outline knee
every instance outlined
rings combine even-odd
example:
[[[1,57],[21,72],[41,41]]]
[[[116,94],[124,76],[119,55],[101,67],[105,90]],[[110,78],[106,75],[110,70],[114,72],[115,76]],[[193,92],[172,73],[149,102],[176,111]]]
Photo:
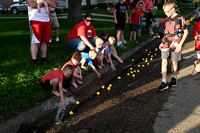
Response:
[[[58,85],[59,81],[59,79],[58,78],[54,78],[50,80],[50,84],[53,85]]]

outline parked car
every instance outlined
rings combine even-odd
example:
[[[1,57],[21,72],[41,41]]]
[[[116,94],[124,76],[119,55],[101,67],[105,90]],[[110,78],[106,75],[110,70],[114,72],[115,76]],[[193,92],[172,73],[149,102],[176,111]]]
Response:
[[[0,4],[0,13],[2,14],[7,13],[8,10],[7,9],[4,5]]]
[[[23,0],[19,2],[19,3],[11,5],[9,9],[13,14],[17,14],[21,12],[23,13],[27,13],[28,9],[28,5],[26,1]]]

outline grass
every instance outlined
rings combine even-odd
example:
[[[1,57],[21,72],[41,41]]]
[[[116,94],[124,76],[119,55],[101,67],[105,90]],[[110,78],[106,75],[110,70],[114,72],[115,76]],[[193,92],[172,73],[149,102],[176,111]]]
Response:
[[[47,58],[53,62],[49,65],[44,65],[34,66],[31,59],[30,50],[30,37],[29,33],[28,20],[25,18],[20,19],[14,18],[10,19],[4,18],[0,18],[1,23],[0,24],[1,29],[0,34],[1,45],[0,46],[1,51],[0,54],[0,117],[0,121],[8,119],[22,111],[26,110],[33,106],[37,105],[41,102],[52,96],[50,90],[43,89],[40,85],[40,81],[43,76],[48,72],[53,70],[56,68],[61,68],[63,64],[69,60],[73,54],[73,50],[68,47],[65,43],[66,39],[67,35],[76,23],[69,22],[63,19],[59,19],[60,27],[60,40],[65,42],[61,44],[56,44],[52,47],[48,47]],[[114,23],[108,22],[104,22],[92,21],[98,36],[103,31],[108,31],[109,35],[116,36],[115,26]],[[143,25],[142,37],[136,39],[140,42],[148,38],[148,32]],[[116,48],[119,54],[121,54],[132,47],[136,44],[128,42],[126,50],[123,50],[117,47]],[[21,17],[26,17],[28,14],[20,14],[16,15],[8,14],[0,15],[1,16],[9,17],[16,16]],[[90,12],[107,14],[106,13],[105,9],[94,9],[90,11]],[[129,28],[127,23],[125,30],[125,39],[129,41]],[[181,12],[187,12],[187,14],[192,11],[188,9],[180,8]],[[162,15],[163,11],[162,12],[159,6],[157,17]],[[52,33],[52,38],[55,39],[55,34],[54,29]],[[40,52],[38,52],[38,61],[40,58]],[[101,17],[95,17],[98,18],[103,18]]]

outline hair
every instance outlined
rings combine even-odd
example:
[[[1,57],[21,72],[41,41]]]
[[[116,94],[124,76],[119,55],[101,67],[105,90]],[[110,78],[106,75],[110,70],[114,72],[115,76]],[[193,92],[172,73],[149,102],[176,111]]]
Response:
[[[71,71],[72,75],[74,71],[74,69],[72,65],[71,65],[66,65],[63,70],[64,71]]]
[[[91,13],[86,13],[85,15],[85,19],[89,17],[91,17],[92,19],[92,17]]]
[[[109,43],[111,41],[115,41],[116,39],[112,36],[111,35],[108,39]]]
[[[97,54],[97,53],[94,49],[90,49],[92,50],[89,50],[89,54]]]
[[[81,61],[82,57],[80,53],[79,52],[75,52],[72,56],[72,58],[78,61]]]
[[[176,6],[175,2],[172,0],[170,0],[166,2],[163,6],[164,9],[166,6],[170,6],[171,8],[175,8]]]
[[[104,42],[101,38],[97,38],[95,42],[96,46],[100,44],[103,44]]]
[[[107,31],[103,31],[100,36],[103,37],[104,36],[108,36],[108,32]]]

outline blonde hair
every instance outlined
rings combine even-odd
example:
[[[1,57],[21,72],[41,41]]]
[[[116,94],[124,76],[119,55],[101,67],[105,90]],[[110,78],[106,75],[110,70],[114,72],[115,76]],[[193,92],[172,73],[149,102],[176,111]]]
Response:
[[[115,41],[116,39],[112,36],[111,35],[108,39],[109,43],[111,41]]]
[[[175,8],[176,6],[175,2],[172,0],[167,1],[163,6],[163,9],[167,6],[171,8]]]
[[[103,44],[104,42],[101,38],[97,38],[95,42],[96,46],[100,44]]]
[[[89,54],[97,54],[97,53],[94,49],[90,49],[92,50],[89,50]]]

